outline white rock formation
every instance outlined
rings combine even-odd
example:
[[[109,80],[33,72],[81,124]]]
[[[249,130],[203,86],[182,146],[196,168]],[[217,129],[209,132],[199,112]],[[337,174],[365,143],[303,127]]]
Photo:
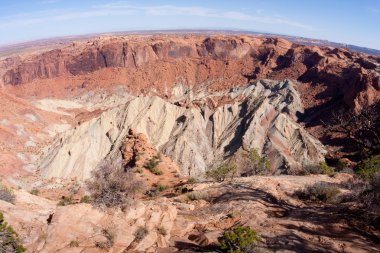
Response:
[[[274,169],[285,169],[291,166],[301,166],[307,164],[316,163],[324,159],[325,151],[322,144],[305,131],[296,121],[296,113],[303,111],[301,100],[292,82],[287,80],[281,82],[266,80],[262,80],[250,85],[234,89],[223,94],[211,94],[202,100],[198,100],[188,107],[177,106],[158,97],[136,97],[122,105],[117,106],[105,111],[98,117],[79,125],[75,128],[60,135],[53,144],[44,152],[40,165],[44,177],[76,177],[80,179],[86,179],[101,160],[105,158],[116,159],[120,156],[120,148],[130,128],[133,128],[136,132],[145,134],[152,145],[169,156],[179,164],[183,173],[194,176],[203,174],[207,169],[231,155],[240,147],[246,150],[254,148],[268,156]],[[207,99],[212,97],[217,99],[225,96],[230,102],[214,108],[207,107]]]

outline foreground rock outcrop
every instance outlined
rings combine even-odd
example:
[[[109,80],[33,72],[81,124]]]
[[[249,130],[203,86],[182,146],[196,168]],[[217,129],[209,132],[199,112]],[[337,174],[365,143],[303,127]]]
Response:
[[[175,252],[192,249],[200,251],[213,246],[222,232],[235,224],[245,224],[256,230],[261,237],[260,252],[274,252],[379,252],[379,243],[376,239],[376,231],[372,231],[342,206],[339,207],[327,204],[305,204],[295,197],[294,192],[317,182],[324,182],[338,187],[347,180],[347,173],[332,177],[324,175],[302,176],[282,176],[237,178],[232,181],[221,183],[198,183],[184,186],[199,199],[189,199],[187,194],[178,193],[170,197],[157,196],[155,200],[136,200],[126,211],[96,209],[89,204],[77,203],[64,206],[57,206],[57,202],[29,194],[23,190],[15,190],[16,200],[14,204],[0,200],[0,210],[12,227],[16,230],[28,252]],[[143,236],[137,237],[135,232],[140,228],[145,228]],[[341,189],[341,194],[348,190]]]
[[[4,213],[6,219],[18,233],[29,252],[121,252],[156,252],[156,249],[168,247],[172,228],[177,215],[177,209],[171,203],[163,201],[158,202],[152,201],[145,202],[137,201],[125,213],[115,210],[102,211],[94,208],[89,204],[78,204],[66,206],[57,206],[56,202],[37,196],[32,195],[24,191],[17,191],[15,204],[10,203],[0,200],[0,211]],[[146,235],[140,239],[136,239],[135,232],[141,227],[146,228]]]

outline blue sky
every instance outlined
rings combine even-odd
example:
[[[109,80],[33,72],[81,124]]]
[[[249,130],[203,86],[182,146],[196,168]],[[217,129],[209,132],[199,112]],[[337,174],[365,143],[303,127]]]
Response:
[[[196,28],[213,29],[217,28],[226,29],[238,29],[267,32],[308,37],[352,44],[380,49],[380,0],[374,0],[249,0],[245,1],[239,0],[220,1],[214,0],[179,1],[161,0],[120,1],[114,0],[1,0],[0,7],[0,44],[5,44],[66,35],[75,35],[102,32],[159,29],[185,29]]]

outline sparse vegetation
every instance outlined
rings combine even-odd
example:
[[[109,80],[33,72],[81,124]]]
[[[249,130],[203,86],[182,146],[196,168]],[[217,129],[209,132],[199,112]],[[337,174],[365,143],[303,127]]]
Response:
[[[70,240],[69,247],[74,248],[75,247],[79,247],[79,242],[75,240],[72,240],[71,242]]]
[[[318,164],[310,164],[303,166],[303,168],[302,169],[294,170],[295,173],[292,174],[302,175],[319,174],[323,174],[331,176],[335,173],[334,168],[327,165],[327,163],[323,161],[322,161]]]
[[[355,178],[345,183],[345,187],[352,191],[346,199],[350,202],[356,202],[359,207],[361,212],[364,214],[366,219],[368,219],[371,224],[380,229],[380,173],[376,173],[371,179],[364,180],[361,178]]]
[[[165,185],[163,185],[158,182],[159,183],[156,183],[152,189],[149,190],[144,194],[150,197],[154,197],[159,195],[159,193],[167,189],[169,187]]]
[[[18,253],[25,252],[25,249],[21,243],[19,238],[17,234],[12,227],[8,225],[6,221],[4,219],[3,213],[0,212],[0,252],[11,252]]]
[[[148,160],[148,161],[145,166],[150,172],[156,175],[161,175],[163,174],[162,171],[157,168],[157,166],[160,162],[160,160],[155,156]]]
[[[265,175],[269,173],[270,169],[270,163],[268,159],[264,157],[261,157],[256,149],[251,149],[247,156],[251,163],[251,164],[249,167],[248,173],[252,175]]]
[[[125,171],[121,164],[103,163],[98,169],[94,171],[93,176],[93,180],[87,183],[91,196],[92,202],[95,206],[100,207],[104,207],[108,208],[115,207],[120,207],[123,209],[130,205],[133,198],[136,194],[142,190],[142,183],[136,178],[134,173],[131,170]]]
[[[39,190],[37,188],[33,188],[30,192],[30,194],[38,196],[36,195],[39,195]]]
[[[328,166],[326,162],[323,161],[319,163],[320,169],[321,167],[322,174],[328,175],[332,176],[334,173],[334,168],[333,168],[329,166]]]
[[[252,253],[256,251],[255,249],[257,245],[260,241],[260,237],[258,236],[256,231],[247,226],[238,226],[224,232],[218,239],[220,245],[220,249],[224,252],[233,253]]]
[[[256,149],[252,149],[249,151],[239,150],[236,154],[234,158],[233,158],[238,168],[241,175],[243,176],[262,175],[266,175],[270,174],[271,170],[270,167],[271,169],[270,161],[265,157],[261,157]]]
[[[161,226],[160,225],[157,229],[157,232],[161,235],[166,236],[167,234],[167,229],[165,227]]]
[[[193,184],[197,183],[197,179],[193,177],[189,177],[191,178],[188,178],[187,183],[189,184]]]
[[[193,191],[188,193],[186,194],[188,195],[186,195],[188,199],[192,201],[197,200],[204,200],[208,201],[209,200],[209,196],[207,192],[201,191]]]
[[[226,180],[229,176],[232,180],[236,174],[237,170],[236,165],[230,162],[227,162],[218,167],[211,169],[210,170],[206,172],[206,177],[210,178],[215,181],[218,182],[222,182]]]
[[[361,162],[358,167],[357,173],[363,178],[367,180],[371,180],[374,179],[375,175],[380,174],[380,155],[375,155],[377,156],[373,156]]]
[[[146,226],[139,226],[134,233],[135,239],[138,243],[139,242],[144,239],[149,232]]]
[[[91,203],[92,201],[91,197],[87,195],[86,195],[82,197],[80,201],[80,203]]]
[[[137,167],[133,170],[137,173],[142,174],[143,172],[143,168],[139,167]]]
[[[102,229],[102,233],[106,240],[104,241],[96,242],[96,244],[95,246],[101,249],[108,250],[114,245],[114,237],[115,237],[113,233],[108,229]]]
[[[300,190],[295,193],[298,197],[300,199],[306,202],[331,202],[335,200],[340,191],[339,191],[338,187],[324,182],[318,182],[314,184],[306,186],[304,189]]]
[[[164,185],[160,184],[162,183],[157,183],[155,186],[156,190],[159,192],[161,192],[169,188],[167,187],[169,186]]]
[[[0,200],[2,200],[13,204],[15,200],[15,196],[12,190],[3,185],[0,185]]]
[[[67,196],[69,197],[64,196],[63,195],[61,199],[58,203],[58,206],[66,206],[74,204],[75,202],[72,197],[73,196]]]

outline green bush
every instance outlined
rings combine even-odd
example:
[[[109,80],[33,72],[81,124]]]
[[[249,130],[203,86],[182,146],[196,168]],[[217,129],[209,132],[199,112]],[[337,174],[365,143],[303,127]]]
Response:
[[[329,184],[324,182],[319,182],[312,185],[309,185],[305,187],[305,188],[301,190],[296,192],[297,197],[300,199],[307,202],[331,202],[336,199],[336,198],[340,191],[339,191],[338,187]]]
[[[162,184],[158,182],[158,183],[155,184],[155,189],[159,192],[161,192],[169,188],[168,187],[167,185],[162,185]]]
[[[230,177],[231,179],[235,176],[237,169],[236,170],[236,165],[231,163],[224,163],[224,164],[216,168],[210,169],[210,170],[206,172],[206,177],[210,178],[217,182],[221,182],[225,181],[227,177]]]
[[[249,158],[250,163],[248,166],[247,171],[248,172],[244,174],[251,175],[265,175],[269,174],[270,170],[271,167],[270,162],[267,158],[263,157],[261,157],[256,149],[251,149],[247,156],[248,160]]]
[[[0,211],[0,252],[12,252],[18,253],[25,252],[25,249],[21,243],[19,238],[17,234],[13,229],[12,227],[7,224],[7,222],[5,222],[3,214]]]
[[[163,174],[162,171],[157,168],[157,166],[160,162],[160,160],[155,156],[148,160],[148,161],[145,165],[146,168],[152,173],[156,175],[161,175]]]
[[[145,165],[146,168],[151,171],[155,168],[157,167],[157,166],[160,162],[156,157],[152,157],[152,158],[148,160],[148,161]]]
[[[326,164],[326,162],[320,162],[319,165],[321,169],[322,173],[322,174],[329,175],[330,175],[330,176],[334,174],[334,168],[331,167]]]
[[[260,241],[260,237],[258,236],[256,231],[246,226],[238,226],[234,228],[226,231],[217,239],[220,245],[220,249],[224,252],[233,253],[251,253],[255,251],[255,248]]]
[[[358,167],[357,174],[358,174],[363,178],[367,180],[370,180],[374,178],[376,174],[380,174],[380,155],[375,155],[377,156],[373,156],[361,162]]]
[[[87,195],[85,195],[81,198],[80,203],[91,203],[92,201],[91,197]]]

